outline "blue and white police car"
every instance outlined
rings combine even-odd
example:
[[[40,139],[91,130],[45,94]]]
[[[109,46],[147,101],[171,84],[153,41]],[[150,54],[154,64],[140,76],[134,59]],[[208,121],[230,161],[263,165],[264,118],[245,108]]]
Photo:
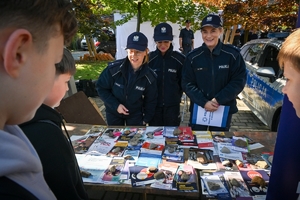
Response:
[[[283,77],[283,72],[280,68],[277,60],[277,56],[284,40],[283,38],[287,37],[289,33],[272,34],[273,38],[251,40],[241,47],[241,53],[245,61],[247,70],[247,80],[245,88],[239,95],[239,97],[260,120],[269,127],[271,131],[277,131],[283,100],[282,88],[286,82]]]

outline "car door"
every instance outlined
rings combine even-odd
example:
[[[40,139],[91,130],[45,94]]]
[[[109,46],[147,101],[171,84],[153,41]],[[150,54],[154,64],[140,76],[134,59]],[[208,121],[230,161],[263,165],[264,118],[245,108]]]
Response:
[[[278,126],[273,124],[278,122],[280,112],[282,96],[281,87],[282,89],[282,79],[281,81],[282,73],[278,64],[277,57],[280,47],[268,42],[262,40],[260,44],[259,40],[256,44],[251,45],[245,52],[243,56],[245,60],[247,69],[247,80],[245,88],[242,93],[243,99],[252,112],[258,116],[262,122],[269,126],[273,130]],[[262,69],[268,69],[264,67],[272,68],[275,73],[274,76],[264,76],[257,72]]]
[[[259,67],[259,65],[258,65],[261,61],[261,56],[263,53],[264,48],[266,44],[264,43],[249,43],[251,44],[247,44],[242,48],[241,52],[246,64],[247,78],[246,84],[244,89],[242,92],[243,100],[246,104],[256,115],[261,112],[261,99],[263,99],[259,97],[262,93],[260,92],[262,84],[262,80],[257,76],[256,71]],[[261,120],[265,123],[262,118],[258,116]]]
[[[258,89],[259,96],[262,100],[261,108],[260,112],[263,117],[267,122],[268,126],[273,130],[276,130],[278,125],[280,112],[281,112],[281,108],[283,99],[282,87],[284,86],[283,73],[279,66],[277,58],[281,45],[281,43],[275,42],[271,42],[266,46],[264,50],[264,54],[262,55],[260,67],[264,68],[262,69],[271,68],[274,70],[274,77],[267,77],[263,75],[258,75],[259,79],[262,80],[261,89]]]

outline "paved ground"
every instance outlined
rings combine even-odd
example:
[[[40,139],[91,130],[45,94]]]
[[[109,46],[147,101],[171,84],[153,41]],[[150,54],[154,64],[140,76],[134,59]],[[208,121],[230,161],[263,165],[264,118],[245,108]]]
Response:
[[[238,109],[239,109],[238,113],[234,114],[232,120],[231,127],[230,131],[269,131],[268,127],[261,122],[250,110],[241,100],[237,99]],[[183,100],[181,103],[181,113],[184,114],[183,121],[182,119],[181,125],[186,126],[188,125],[188,122],[190,114],[187,109],[188,105]],[[95,97],[92,99],[94,99],[103,115],[105,118],[105,107],[103,103],[99,97]]]

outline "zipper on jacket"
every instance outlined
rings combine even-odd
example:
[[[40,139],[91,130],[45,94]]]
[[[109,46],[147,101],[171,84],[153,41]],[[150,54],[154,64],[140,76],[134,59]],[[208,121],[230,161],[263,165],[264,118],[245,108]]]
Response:
[[[211,64],[212,72],[212,93],[214,99],[215,91],[215,84],[214,69],[213,54],[214,53],[210,52],[211,56],[211,59],[212,63],[211,61],[212,65]]]
[[[165,60],[163,57],[163,74],[162,81],[163,79],[162,84],[163,84],[162,89],[162,101],[164,107],[164,101],[165,103],[164,96],[164,91],[165,83],[164,85],[165,81]]]
[[[125,96],[125,100],[127,101],[128,94],[127,90],[128,92],[128,81],[124,74],[123,75],[125,82],[124,92]]]

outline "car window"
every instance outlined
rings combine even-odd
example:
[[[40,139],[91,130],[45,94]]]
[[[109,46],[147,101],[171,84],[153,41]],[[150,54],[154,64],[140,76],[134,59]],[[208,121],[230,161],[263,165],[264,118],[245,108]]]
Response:
[[[244,58],[244,55],[251,46],[253,46],[253,44],[250,44],[243,46],[243,49],[242,47],[240,53]]]
[[[274,70],[276,76],[278,76],[280,69],[279,64],[277,58],[277,54],[278,56],[279,50],[277,48],[270,45],[266,47],[263,59],[264,59],[263,64],[264,62],[263,67],[272,67]]]
[[[244,57],[245,61],[247,61],[253,64],[256,63],[259,57],[262,53],[263,52],[264,44],[260,43],[256,44],[255,44],[248,48],[245,53],[243,57]]]

